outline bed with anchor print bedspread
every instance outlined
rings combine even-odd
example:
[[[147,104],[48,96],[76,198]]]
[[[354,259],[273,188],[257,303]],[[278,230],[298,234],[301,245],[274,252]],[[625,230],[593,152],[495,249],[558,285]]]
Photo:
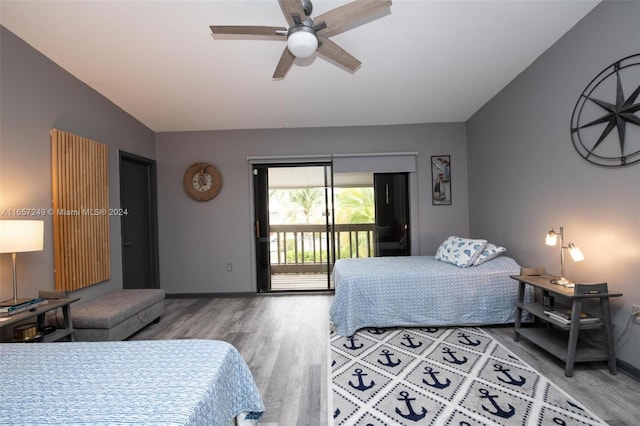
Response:
[[[158,340],[154,341],[65,342],[53,343],[10,343],[0,345],[0,381],[4,393],[0,401],[0,423],[28,425],[84,425],[117,424],[210,425],[229,426],[240,417],[257,419],[265,409],[253,377],[245,361],[234,347],[226,342],[211,340]]]
[[[506,324],[515,322],[518,283],[509,277],[519,273],[521,268],[513,258],[501,256],[477,266],[464,268],[436,260],[433,256],[406,256],[351,259],[341,259],[336,262],[333,271],[335,287],[335,296],[330,309],[330,317],[337,333],[343,336],[351,336],[359,329],[366,327],[422,326],[448,326]],[[526,300],[532,300],[533,293],[527,288]]]

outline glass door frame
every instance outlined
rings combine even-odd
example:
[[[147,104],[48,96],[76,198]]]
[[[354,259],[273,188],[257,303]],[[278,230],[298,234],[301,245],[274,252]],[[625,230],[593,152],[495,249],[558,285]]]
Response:
[[[333,291],[331,284],[331,273],[335,257],[335,248],[333,232],[334,226],[334,210],[333,170],[331,161],[307,161],[301,160],[293,162],[263,162],[250,164],[253,177],[254,232],[254,239],[256,274],[255,274],[258,293],[276,293],[286,291],[304,292]],[[297,168],[299,167],[324,167],[324,211],[325,221],[324,225],[325,243],[327,248],[326,263],[326,287],[314,289],[298,289],[276,290],[272,289],[271,234],[271,225],[269,221],[269,180],[268,171],[272,168]]]

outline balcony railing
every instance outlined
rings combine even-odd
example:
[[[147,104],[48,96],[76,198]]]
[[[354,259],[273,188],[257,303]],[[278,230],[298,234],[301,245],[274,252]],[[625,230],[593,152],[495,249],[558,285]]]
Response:
[[[270,241],[271,273],[322,273],[327,272],[328,259],[332,259],[333,249],[327,237],[327,229],[325,225],[270,225]],[[375,224],[369,223],[367,224],[335,224],[333,231],[335,235],[335,259],[361,257],[375,257]]]

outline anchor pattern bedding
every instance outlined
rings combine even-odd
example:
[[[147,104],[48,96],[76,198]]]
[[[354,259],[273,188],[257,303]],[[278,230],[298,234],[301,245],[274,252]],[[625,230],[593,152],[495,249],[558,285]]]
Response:
[[[0,375],[4,395],[0,399],[0,423],[32,425],[86,425],[117,424],[210,425],[229,426],[240,413],[245,418],[259,418],[265,408],[249,368],[237,350],[226,342],[210,340],[156,340],[158,341],[22,343],[0,345],[0,358],[2,362]]]
[[[500,256],[476,266],[463,268],[437,260],[432,256],[407,256],[352,259],[341,259],[336,262],[333,272],[335,287],[335,296],[330,309],[330,317],[337,334],[351,337],[358,329],[369,327],[471,325],[482,325],[511,323],[515,321],[518,284],[508,276],[520,273],[520,267],[514,259],[506,256]],[[532,300],[533,293],[527,288],[526,300]]]

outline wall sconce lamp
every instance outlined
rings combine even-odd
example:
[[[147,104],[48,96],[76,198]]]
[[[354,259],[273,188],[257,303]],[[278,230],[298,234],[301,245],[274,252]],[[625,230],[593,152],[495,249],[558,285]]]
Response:
[[[17,280],[16,257],[16,252],[22,252],[43,251],[43,239],[44,221],[40,220],[0,220],[0,253],[11,253],[12,257],[13,275],[13,296],[11,305],[19,303],[17,296]]]
[[[561,271],[560,278],[551,280],[552,284],[557,284],[565,286],[571,286],[573,283],[565,278],[564,273],[564,250],[567,249],[574,261],[580,261],[584,260],[584,256],[578,247],[571,243],[564,247],[563,236],[563,227],[561,226],[559,232],[555,232],[552,228],[546,236],[546,245],[551,246],[556,246],[558,235],[560,238],[560,249]]]

